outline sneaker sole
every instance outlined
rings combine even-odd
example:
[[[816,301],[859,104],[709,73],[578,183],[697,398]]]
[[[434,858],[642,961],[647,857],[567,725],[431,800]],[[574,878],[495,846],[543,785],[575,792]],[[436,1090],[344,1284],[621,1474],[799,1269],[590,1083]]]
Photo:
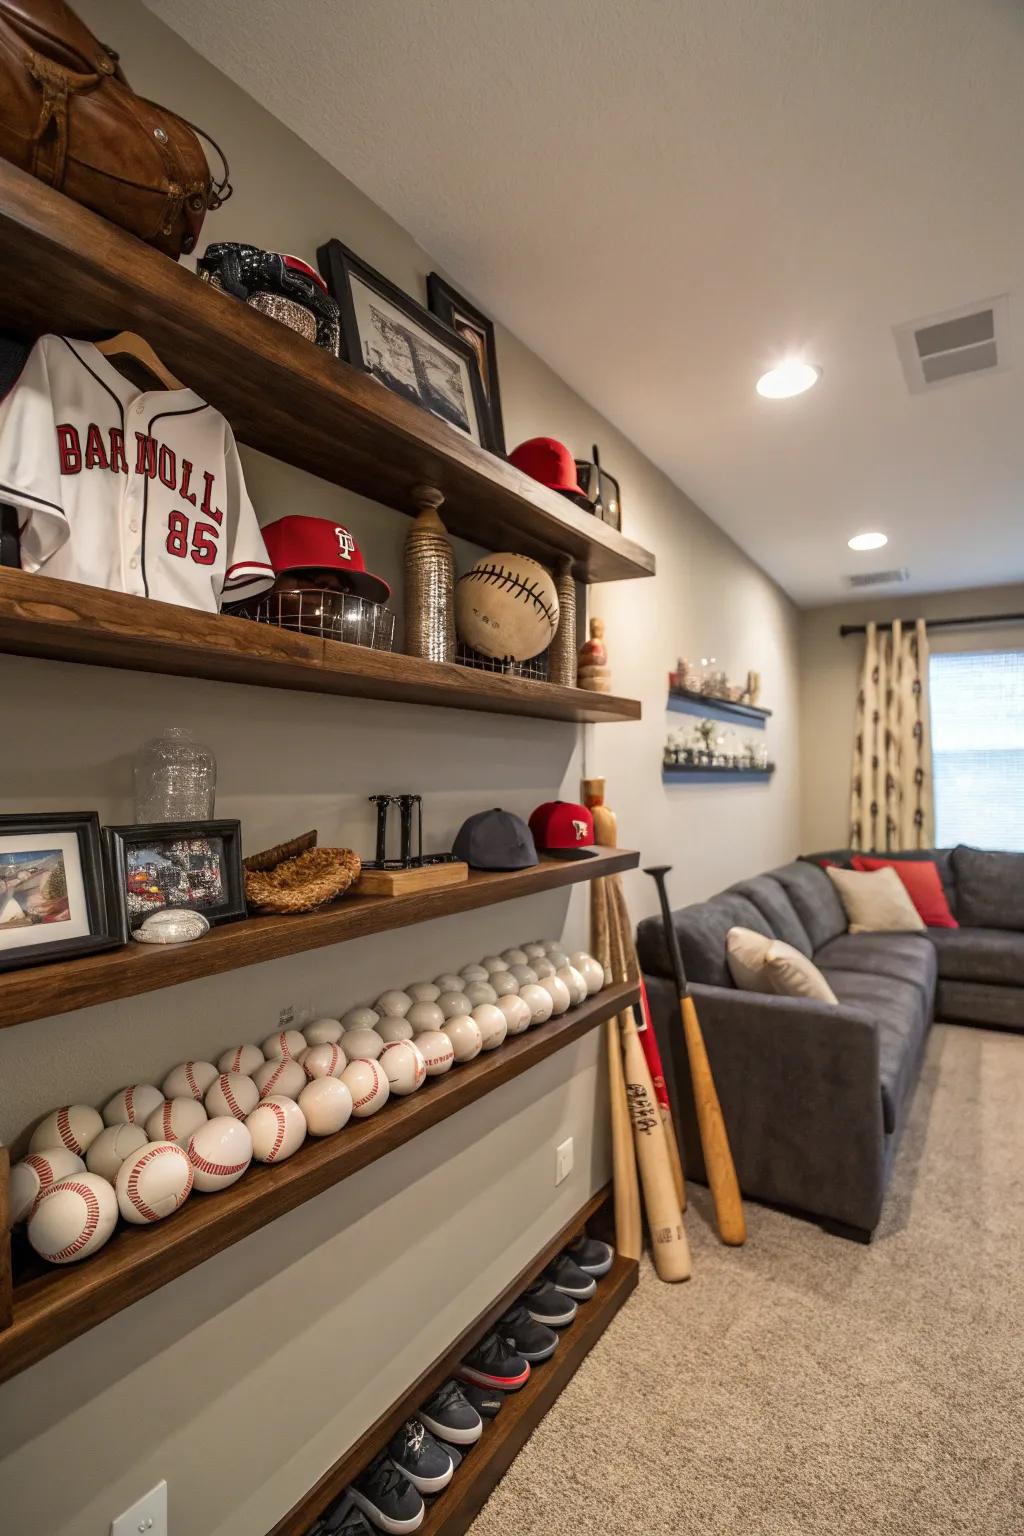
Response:
[[[455,1469],[454,1464],[449,1458],[449,1466],[447,1472],[435,1477],[426,1477],[411,1471],[400,1463],[396,1458],[391,1457],[392,1463],[420,1494],[434,1494],[444,1489],[451,1482]]]
[[[526,1310],[534,1321],[547,1326],[558,1328],[569,1326],[575,1319],[577,1315],[577,1309],[574,1303],[571,1311],[555,1316],[531,1310],[527,1304]]]
[[[404,1520],[399,1520],[385,1514],[353,1486],[348,1491],[352,1500],[377,1528],[395,1536],[418,1530],[425,1517],[425,1506],[421,1501],[421,1506],[415,1517]]]
[[[483,1420],[479,1417],[477,1424],[469,1428],[462,1428],[446,1425],[441,1421],[431,1419],[421,1408],[416,1415],[431,1433],[441,1440],[458,1445],[468,1445],[476,1443],[483,1433]]]
[[[476,1385],[500,1389],[504,1391],[516,1391],[525,1385],[530,1375],[530,1368],[528,1363],[526,1372],[514,1377],[504,1377],[491,1374],[466,1366],[461,1366],[457,1373],[459,1377]]]
[[[537,1363],[545,1361],[553,1356],[557,1348],[558,1342],[556,1339],[552,1344],[541,1351],[535,1352],[529,1352],[517,1347],[517,1353],[525,1360],[529,1363]]]
[[[591,1277],[600,1278],[606,1275],[612,1267],[614,1260],[614,1254],[604,1261],[599,1265],[577,1265],[583,1272]]]

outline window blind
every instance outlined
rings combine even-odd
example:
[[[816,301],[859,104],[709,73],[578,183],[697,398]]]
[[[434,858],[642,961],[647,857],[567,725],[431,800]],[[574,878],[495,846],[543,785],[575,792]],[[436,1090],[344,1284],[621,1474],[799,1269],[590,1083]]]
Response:
[[[983,848],[1024,851],[1024,650],[981,653],[932,654],[929,673],[934,766],[936,841],[940,847],[964,843]]]

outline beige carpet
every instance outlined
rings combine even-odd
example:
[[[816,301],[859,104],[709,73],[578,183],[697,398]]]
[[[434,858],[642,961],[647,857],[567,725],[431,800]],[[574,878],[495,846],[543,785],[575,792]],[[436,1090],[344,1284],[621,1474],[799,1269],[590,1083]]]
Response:
[[[879,1233],[869,1248],[826,1236],[810,1224],[750,1204],[747,1248],[724,1250],[709,1232],[707,1191],[694,1190],[688,1221],[695,1276],[686,1286],[662,1286],[645,1264],[641,1284],[518,1458],[472,1527],[472,1536],[798,1536],[1023,1536],[1024,1523],[1024,1037],[940,1025],[934,1029]]]

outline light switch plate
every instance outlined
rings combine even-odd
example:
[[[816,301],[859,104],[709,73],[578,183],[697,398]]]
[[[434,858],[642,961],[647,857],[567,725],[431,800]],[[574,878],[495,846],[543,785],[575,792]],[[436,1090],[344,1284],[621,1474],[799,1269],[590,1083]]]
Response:
[[[114,1520],[111,1526],[111,1536],[168,1536],[167,1493],[167,1481],[163,1480],[133,1505]]]
[[[574,1147],[573,1138],[569,1137],[556,1148],[556,1159],[555,1182],[556,1186],[564,1180],[572,1170],[574,1162]]]

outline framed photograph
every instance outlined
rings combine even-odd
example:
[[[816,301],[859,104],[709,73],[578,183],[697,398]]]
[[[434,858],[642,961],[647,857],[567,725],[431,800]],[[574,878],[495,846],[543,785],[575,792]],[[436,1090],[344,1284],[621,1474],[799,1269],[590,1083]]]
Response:
[[[116,947],[123,939],[106,875],[100,826],[95,812],[0,816],[0,972],[53,960],[73,958]]]
[[[595,515],[620,532],[622,526],[619,482],[601,467],[597,445],[594,445],[594,461],[575,461],[578,480]]]
[[[347,361],[366,370],[393,391],[408,398],[484,447],[493,450],[491,423],[476,354],[471,344],[334,239],[318,250],[319,268],[340,308],[343,348]]]
[[[105,829],[112,883],[122,916],[122,935],[126,941],[148,915],[168,907],[186,908],[200,912],[211,924],[246,916],[244,894],[239,821],[226,821],[179,822],[109,827]]]
[[[490,421],[491,445],[493,452],[505,455],[505,443],[493,322],[436,273],[430,272],[427,281],[429,309],[452,330],[471,346],[476,356]]]

